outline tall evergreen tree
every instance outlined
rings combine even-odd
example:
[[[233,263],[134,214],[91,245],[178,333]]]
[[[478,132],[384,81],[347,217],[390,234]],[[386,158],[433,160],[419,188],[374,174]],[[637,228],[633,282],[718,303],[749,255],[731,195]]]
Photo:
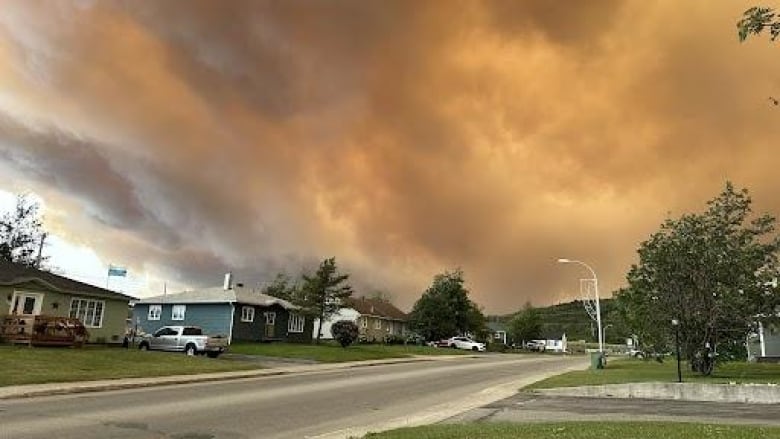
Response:
[[[299,303],[307,314],[312,317],[319,317],[317,332],[316,343],[319,344],[321,337],[321,329],[324,320],[330,317],[345,306],[345,300],[352,296],[353,290],[347,282],[349,274],[338,274],[335,257],[333,257],[322,261],[318,269],[314,275],[304,275],[302,288],[300,292],[301,298]]]

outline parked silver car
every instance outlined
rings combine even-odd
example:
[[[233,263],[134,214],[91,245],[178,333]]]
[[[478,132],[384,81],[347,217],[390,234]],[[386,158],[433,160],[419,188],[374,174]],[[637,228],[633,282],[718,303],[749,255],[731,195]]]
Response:
[[[203,334],[202,328],[191,326],[163,326],[152,334],[141,337],[138,343],[139,349],[144,350],[157,350],[179,352],[183,352],[191,356],[201,354],[205,354],[211,358],[215,358],[227,350],[228,342],[227,338],[219,336],[213,337]]]

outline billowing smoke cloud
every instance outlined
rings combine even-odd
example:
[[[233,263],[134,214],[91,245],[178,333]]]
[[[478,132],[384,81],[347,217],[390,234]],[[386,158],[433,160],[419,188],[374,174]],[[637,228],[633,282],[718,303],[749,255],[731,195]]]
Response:
[[[543,304],[576,296],[578,270],[554,264],[559,256],[586,260],[597,269],[606,292],[620,286],[637,246],[667,214],[697,209],[730,178],[754,191],[759,209],[780,213],[774,159],[780,114],[768,105],[767,96],[780,93],[780,48],[762,40],[739,46],[733,24],[749,3],[676,2],[632,3],[604,0],[572,4],[497,0],[476,2],[251,1],[131,2],[4,2],[0,21],[0,171],[51,195],[49,204],[69,206],[69,215],[56,224],[111,259],[160,272],[192,285],[216,285],[225,270],[232,269],[249,284],[269,279],[280,269],[295,274],[334,254],[362,292],[388,290],[401,306],[409,307],[438,271],[463,267],[476,300],[494,312],[511,312],[527,300]]]

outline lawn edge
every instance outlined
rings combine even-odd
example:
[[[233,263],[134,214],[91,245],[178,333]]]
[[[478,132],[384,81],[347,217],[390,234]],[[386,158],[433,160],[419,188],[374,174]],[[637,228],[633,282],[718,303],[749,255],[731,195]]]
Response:
[[[198,374],[122,378],[94,381],[80,381],[16,385],[0,387],[0,400],[20,399],[47,396],[51,396],[119,390],[149,387],[158,387],[185,384],[213,382],[298,374],[308,374],[331,371],[341,369],[431,361],[447,361],[453,357],[419,356],[410,358],[397,358],[334,363],[322,363],[314,365],[293,366],[285,368],[263,369],[253,369],[240,371],[214,372]],[[473,358],[473,356],[458,356],[457,358]]]

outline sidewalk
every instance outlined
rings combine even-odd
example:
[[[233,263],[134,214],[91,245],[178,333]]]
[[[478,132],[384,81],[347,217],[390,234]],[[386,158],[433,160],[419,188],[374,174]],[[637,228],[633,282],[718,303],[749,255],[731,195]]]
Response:
[[[442,361],[476,357],[468,355],[443,355],[441,356],[417,356],[405,358],[398,358],[337,363],[326,363],[295,365],[287,365],[283,367],[240,371],[187,375],[161,376],[138,378],[124,378],[107,380],[37,384],[0,387],[0,400],[104,391],[170,385],[231,380],[260,377],[323,372],[349,368],[432,361]]]
[[[499,422],[518,423],[600,421],[640,421],[687,422],[717,424],[746,424],[780,426],[780,405],[716,402],[594,398],[544,395],[521,392],[509,398],[486,405],[450,418],[444,423]]]

